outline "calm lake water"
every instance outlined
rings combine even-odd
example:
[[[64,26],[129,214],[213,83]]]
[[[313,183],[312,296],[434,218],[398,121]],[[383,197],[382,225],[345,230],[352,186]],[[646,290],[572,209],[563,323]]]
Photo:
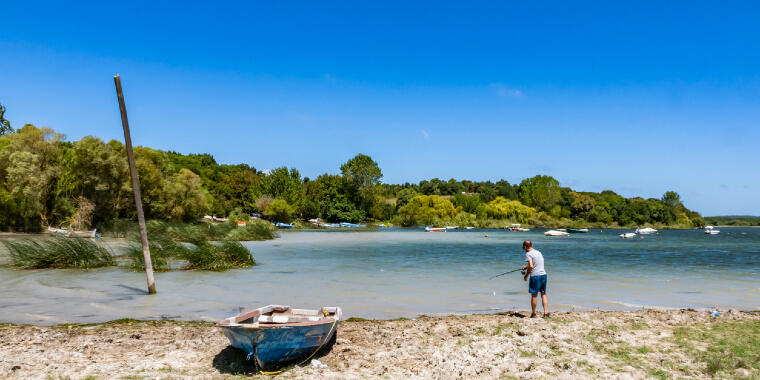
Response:
[[[252,252],[259,266],[220,273],[185,271],[156,274],[158,295],[146,296],[144,274],[113,268],[86,271],[74,270],[17,270],[0,268],[0,321],[19,323],[50,324],[68,322],[97,322],[126,317],[218,320],[246,309],[269,304],[287,304],[300,307],[341,306],[345,315],[369,318],[415,317],[421,314],[482,313],[529,308],[527,286],[518,272],[488,281],[490,276],[523,266],[522,240],[530,239],[545,256],[550,307],[563,310],[575,309],[706,308],[711,307],[760,310],[760,229],[724,228],[720,235],[706,235],[700,230],[665,231],[639,239],[620,239],[620,230],[593,230],[589,233],[557,238],[544,237],[542,231],[524,232],[466,230],[432,233],[416,230],[344,231],[285,231],[274,241],[244,243]]]

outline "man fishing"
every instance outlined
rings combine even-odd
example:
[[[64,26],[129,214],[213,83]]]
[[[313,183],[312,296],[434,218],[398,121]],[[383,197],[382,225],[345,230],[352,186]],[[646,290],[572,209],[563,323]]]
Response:
[[[529,282],[529,292],[531,295],[531,307],[532,311],[531,318],[536,318],[537,297],[539,292],[541,293],[544,312],[543,317],[545,318],[549,317],[548,302],[546,293],[547,275],[544,266],[544,259],[540,251],[533,249],[531,241],[527,240],[523,242],[523,249],[526,253],[526,259],[527,265],[521,268],[524,272],[524,280]]]

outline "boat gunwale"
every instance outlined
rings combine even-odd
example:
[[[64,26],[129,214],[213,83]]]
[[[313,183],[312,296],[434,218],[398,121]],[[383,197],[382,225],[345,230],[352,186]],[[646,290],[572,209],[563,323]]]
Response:
[[[241,322],[261,315],[261,309],[275,305],[270,305],[241,313],[232,317],[220,320],[216,325],[217,327],[240,328],[254,329],[267,328],[293,327],[306,326],[311,326],[338,322],[342,316],[342,311],[340,307],[336,307],[336,312],[331,315],[324,315],[320,320],[314,321],[307,321],[280,323],[260,322],[242,324]]]

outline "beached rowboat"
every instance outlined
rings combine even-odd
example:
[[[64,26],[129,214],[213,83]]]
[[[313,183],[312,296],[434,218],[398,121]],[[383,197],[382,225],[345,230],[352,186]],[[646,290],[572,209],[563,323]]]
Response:
[[[338,307],[323,307],[318,310],[296,309],[282,305],[270,305],[221,320],[217,325],[229,340],[232,346],[246,352],[249,359],[255,360],[255,364],[263,371],[272,371],[290,365],[299,364],[310,359],[320,350],[330,346],[335,339],[338,321],[342,318],[342,310]]]

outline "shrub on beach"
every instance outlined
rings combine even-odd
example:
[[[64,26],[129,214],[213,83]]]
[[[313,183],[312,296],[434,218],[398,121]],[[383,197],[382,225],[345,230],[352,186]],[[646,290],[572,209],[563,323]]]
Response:
[[[10,253],[11,265],[17,267],[27,269],[58,268],[78,268],[87,269],[115,265],[114,259],[111,254],[104,246],[89,239],[83,238],[52,237],[42,240],[27,239],[2,241],[2,243]]]

